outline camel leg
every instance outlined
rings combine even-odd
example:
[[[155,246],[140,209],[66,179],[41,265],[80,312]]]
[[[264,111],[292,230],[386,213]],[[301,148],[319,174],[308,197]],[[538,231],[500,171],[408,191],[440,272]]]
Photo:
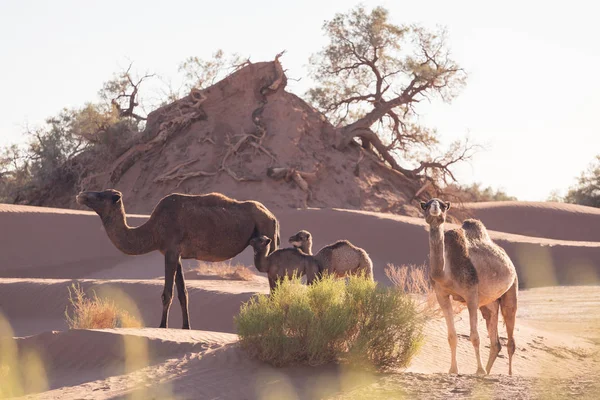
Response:
[[[181,306],[183,324],[182,329],[190,329],[189,315],[188,308],[188,292],[186,288],[184,276],[181,262],[181,258],[179,258],[177,265],[176,280],[175,278],[177,288],[178,296],[179,301]]]
[[[318,267],[314,266],[308,266],[305,268],[307,279],[307,284],[310,285],[314,283],[317,278],[319,274],[319,272]]]
[[[478,308],[478,298],[477,287],[474,287],[466,300],[468,310],[469,314],[470,324],[470,340],[474,348],[477,364],[477,368],[476,375],[483,375],[486,373],[483,367],[480,354],[480,340],[478,330],[478,316],[477,312]]]
[[[275,290],[277,283],[277,279],[269,275],[268,278],[269,285],[270,289],[270,293],[271,293]]]
[[[165,280],[164,289],[162,295],[163,312],[161,321],[160,328],[167,328],[169,310],[172,302],[176,271],[179,258],[178,254],[174,252],[168,251],[165,255]]]
[[[491,369],[501,349],[501,346],[498,335],[498,323],[499,303],[499,299],[487,305],[480,307],[481,312],[486,321],[487,329],[490,341],[490,351],[488,361],[486,367],[487,374],[490,374]]]
[[[451,351],[451,367],[449,371],[450,374],[458,374],[457,362],[456,360],[457,340],[457,336],[454,324],[454,315],[451,301],[448,295],[439,295],[436,291],[436,295],[439,305],[442,310],[447,323],[448,339]]]
[[[516,278],[514,283],[511,287],[500,299],[500,308],[506,325],[508,341],[507,345],[509,360],[509,375],[512,375],[512,358],[516,348],[514,337],[514,331],[517,308],[518,286],[518,282]]]

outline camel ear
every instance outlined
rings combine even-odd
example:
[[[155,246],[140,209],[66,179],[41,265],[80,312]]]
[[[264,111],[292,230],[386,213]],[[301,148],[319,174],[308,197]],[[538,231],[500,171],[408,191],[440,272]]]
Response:
[[[267,237],[267,238],[264,239],[266,245],[270,245],[272,241],[271,239]]]
[[[420,207],[421,205],[422,210],[426,210],[427,206],[427,203],[425,202],[420,202]]]
[[[446,202],[445,204],[446,206],[446,210],[449,210],[451,206],[451,203],[450,202]]]
[[[112,194],[112,200],[113,204],[115,204],[121,201],[121,194],[119,193],[116,193]]]

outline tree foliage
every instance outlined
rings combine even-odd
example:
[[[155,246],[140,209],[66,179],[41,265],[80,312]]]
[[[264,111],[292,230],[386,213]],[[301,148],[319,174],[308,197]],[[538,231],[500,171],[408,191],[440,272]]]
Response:
[[[242,57],[235,53],[227,56],[223,50],[219,49],[212,56],[210,60],[204,60],[196,56],[189,57],[179,65],[179,71],[184,73],[184,87],[188,91],[194,88],[203,89],[214,84],[236,70],[249,63],[249,59],[244,60]]]
[[[418,120],[417,107],[420,102],[438,98],[450,102],[465,84],[466,74],[451,57],[446,41],[446,33],[443,29],[433,32],[417,25],[394,25],[389,19],[388,10],[378,6],[369,12],[361,5],[344,14],[338,14],[331,20],[325,22],[323,29],[330,40],[329,44],[311,58],[312,75],[318,86],[308,91],[308,97],[336,125],[341,136],[339,145],[342,149],[356,137],[360,138],[365,148],[374,147],[378,155],[393,168],[408,176],[425,175],[436,180],[454,179],[449,167],[456,162],[469,159],[476,147],[465,143],[454,143],[447,152],[434,156],[433,151],[438,143],[436,131],[420,124]],[[400,166],[399,159],[418,165],[413,170]]]
[[[99,161],[105,161],[107,156],[116,156],[129,145],[134,134],[140,131],[140,124],[145,118],[136,113],[138,90],[140,84],[146,77],[133,81],[129,68],[104,84],[98,95],[103,101],[96,103],[88,103],[79,108],[65,108],[56,115],[47,119],[42,126],[26,130],[24,134],[28,140],[23,146],[12,145],[4,148],[0,157],[0,202],[17,203],[28,197],[32,193],[52,184],[53,180],[59,176],[64,180],[69,180],[74,173],[79,178],[93,167],[74,162],[78,156],[88,150],[93,151]],[[123,108],[120,102],[127,97],[127,108]]]
[[[570,188],[564,199],[565,202],[600,208],[600,154],[581,175],[578,180],[577,184]]]

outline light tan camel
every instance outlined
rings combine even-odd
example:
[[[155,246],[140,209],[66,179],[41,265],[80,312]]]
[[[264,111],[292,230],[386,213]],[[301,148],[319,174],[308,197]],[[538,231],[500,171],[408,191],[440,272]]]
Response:
[[[250,244],[254,250],[254,262],[257,269],[267,272],[269,279],[270,288],[271,292],[275,289],[276,283],[286,277],[291,278],[295,275],[299,277],[306,275],[308,284],[312,284],[318,275],[320,270],[318,262],[310,255],[308,255],[296,248],[289,248],[279,249],[269,254],[271,239],[265,236],[262,236],[251,239]]]
[[[493,364],[501,348],[498,336],[498,314],[500,308],[505,322],[508,336],[509,375],[512,375],[512,357],[515,351],[514,330],[517,307],[518,281],[515,268],[505,251],[491,240],[484,225],[478,220],[468,219],[463,222],[462,227],[444,232],[444,224],[450,203],[436,198],[420,203],[430,228],[429,234],[430,254],[430,275],[437,299],[446,319],[448,330],[448,339],[451,350],[451,367],[449,373],[458,373],[456,358],[457,338],[450,296],[454,299],[466,303],[470,320],[470,340],[474,347],[477,363],[477,374],[490,373]],[[491,344],[486,370],[483,369],[479,348],[480,342],[477,326],[477,311],[479,307],[485,320]]]
[[[206,261],[221,261],[229,259],[242,252],[249,244],[253,237],[265,235],[274,242],[273,251],[277,249],[280,242],[278,221],[272,213],[261,203],[253,201],[237,201],[217,193],[202,195],[171,194],[160,200],[154,209],[148,221],[142,225],[134,228],[127,225],[121,193],[111,189],[100,192],[82,192],[76,198],[78,203],[94,210],[100,217],[109,238],[118,249],[127,255],[141,255],[158,249],[165,257],[165,282],[162,297],[163,310],[160,328],[166,328],[170,308],[173,296],[174,281],[177,285],[178,297],[182,309],[183,321],[183,329],[190,329],[188,306],[188,296],[182,269],[181,259],[196,259]]]
[[[321,266],[321,272],[325,271],[338,277],[344,277],[350,274],[358,274],[363,273],[368,278],[373,279],[373,267],[372,262],[368,254],[365,250],[354,245],[350,242],[346,240],[340,240],[332,244],[323,247],[314,257]],[[312,236],[310,232],[302,230],[289,238],[289,243],[307,254],[312,255]]]

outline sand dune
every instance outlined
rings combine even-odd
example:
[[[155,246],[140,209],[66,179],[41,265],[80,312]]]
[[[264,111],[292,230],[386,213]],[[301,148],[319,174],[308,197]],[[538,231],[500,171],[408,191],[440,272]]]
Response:
[[[463,217],[471,216],[482,220],[490,230],[543,238],[576,241],[589,241],[596,242],[600,241],[600,209],[572,204],[540,202],[528,202],[509,201],[505,202],[494,202],[466,203],[456,208],[464,212]]]
[[[506,378],[507,359],[505,353],[496,361],[492,376],[481,382],[470,375],[451,377],[445,374],[450,363],[444,320],[435,318],[426,325],[426,344],[405,373],[389,375],[358,373],[342,366],[274,368],[249,360],[237,346],[233,319],[242,303],[256,293],[268,293],[268,286],[264,278],[253,281],[188,280],[192,331],[155,329],[160,319],[164,261],[158,252],[140,256],[126,256],[119,253],[108,239],[96,214],[88,212],[17,206],[0,205],[0,312],[10,321],[20,353],[37,353],[45,365],[48,384],[39,398],[256,398],[366,398],[377,393],[389,398],[403,393],[410,398],[456,398],[490,392],[496,398],[526,398],[548,387],[548,378],[571,394],[584,394],[595,388],[592,377],[600,376],[600,286],[562,287],[557,285],[598,283],[600,274],[600,241],[581,231],[595,236],[598,214],[585,208],[538,204],[509,203],[467,206],[490,227],[490,235],[507,250],[518,270],[522,287],[539,287],[521,291],[517,323],[516,377]],[[301,228],[313,232],[316,248],[344,237],[367,250],[373,259],[377,281],[389,285],[384,266],[427,262],[428,246],[426,225],[422,219],[362,211],[306,209],[277,211],[282,227],[282,243],[287,247],[287,238]],[[67,331],[64,317],[69,287],[74,282],[103,296],[109,296],[140,318],[148,329],[86,330]],[[466,311],[456,317],[459,336],[458,362],[461,373],[471,374],[475,368]],[[179,304],[174,298],[168,326],[178,329],[182,321]],[[252,253],[249,248],[231,262],[252,265]],[[489,351],[483,320],[479,320],[484,359]],[[129,223],[135,227],[145,221],[146,216],[130,216]],[[563,224],[562,231],[546,224],[546,216]],[[501,326],[501,341],[507,336]],[[510,214],[512,223],[503,227]]]
[[[507,359],[504,351],[496,362],[492,375],[479,383],[469,377],[457,379],[444,374],[450,364],[444,324],[441,319],[430,320],[426,328],[426,343],[409,368],[394,381],[388,382],[391,376],[354,371],[342,366],[274,368],[248,359],[235,344],[236,335],[218,332],[148,329],[77,330],[62,332],[48,332],[15,340],[21,351],[34,351],[43,359],[47,369],[48,390],[38,398],[129,398],[133,395],[168,397],[175,394],[180,398],[236,398],[259,399],[275,395],[279,398],[321,398],[347,393],[362,393],[366,390],[380,391],[383,385],[409,393],[426,384],[428,389],[410,398],[432,398],[445,392],[448,398],[461,398],[466,392],[447,393],[449,389],[467,385],[474,394],[480,384],[485,389],[494,384],[504,393],[494,398],[514,399],[514,386],[527,384],[525,390],[542,390],[548,379],[570,379],[573,386],[587,386],[582,377],[592,378],[600,373],[600,359],[593,338],[599,338],[600,292],[598,287],[542,288],[522,292],[516,335],[517,341],[514,368],[518,376],[509,379],[498,375],[507,373]],[[468,318],[465,311],[456,317],[459,336],[458,363],[462,374],[471,374],[475,368],[472,346],[468,340]],[[210,317],[226,313],[233,318],[231,308],[222,304],[211,307]],[[490,349],[482,331],[482,350],[484,359]],[[201,296],[193,296],[192,309],[202,307]],[[241,303],[231,296],[225,296],[233,306]],[[564,322],[544,326],[558,317]],[[503,344],[507,338],[501,326],[500,335]],[[588,326],[590,331],[578,331],[579,326]]]
[[[126,279],[144,279],[161,277],[163,273],[163,262],[158,251],[142,256],[127,256],[120,254],[108,240],[97,215],[78,211],[33,208],[32,212],[26,212],[27,207],[1,206],[0,211],[0,225],[8,228],[1,230],[0,239],[7,251],[0,253],[0,277]],[[384,272],[387,264],[420,264],[428,262],[428,242],[426,225],[423,219],[378,213],[332,209],[308,209],[304,210],[284,210],[277,213],[281,223],[282,245],[287,246],[287,238],[300,229],[306,229],[313,232],[315,249],[339,239],[344,238],[367,250],[373,259],[375,278],[381,282],[388,282]],[[490,229],[490,236],[505,248],[518,270],[522,287],[534,287],[558,284],[586,284],[600,281],[600,242],[550,239],[494,231]],[[253,265],[251,248],[247,249],[231,261],[248,265]],[[134,216],[129,219],[129,225],[136,226],[144,222],[144,216]],[[54,233],[60,225],[62,235]],[[522,223],[520,218],[515,218],[515,223]],[[592,219],[588,225],[595,225]],[[570,208],[566,206],[560,213]]]
[[[21,336],[30,335],[47,330],[66,330],[67,326],[63,316],[68,303],[68,289],[75,280],[36,279],[6,278],[0,280],[0,310],[10,320],[16,335]],[[268,284],[257,282],[189,280],[187,284],[190,304],[189,308],[191,324],[193,329],[216,331],[230,333],[234,333],[233,317],[239,310],[240,305],[256,293],[268,293]],[[161,295],[163,286],[162,280],[76,280],[88,294],[92,289],[100,296],[108,296],[140,318],[146,327],[158,327],[162,311]],[[181,328],[182,320],[179,303],[175,297],[169,317],[169,327]]]

